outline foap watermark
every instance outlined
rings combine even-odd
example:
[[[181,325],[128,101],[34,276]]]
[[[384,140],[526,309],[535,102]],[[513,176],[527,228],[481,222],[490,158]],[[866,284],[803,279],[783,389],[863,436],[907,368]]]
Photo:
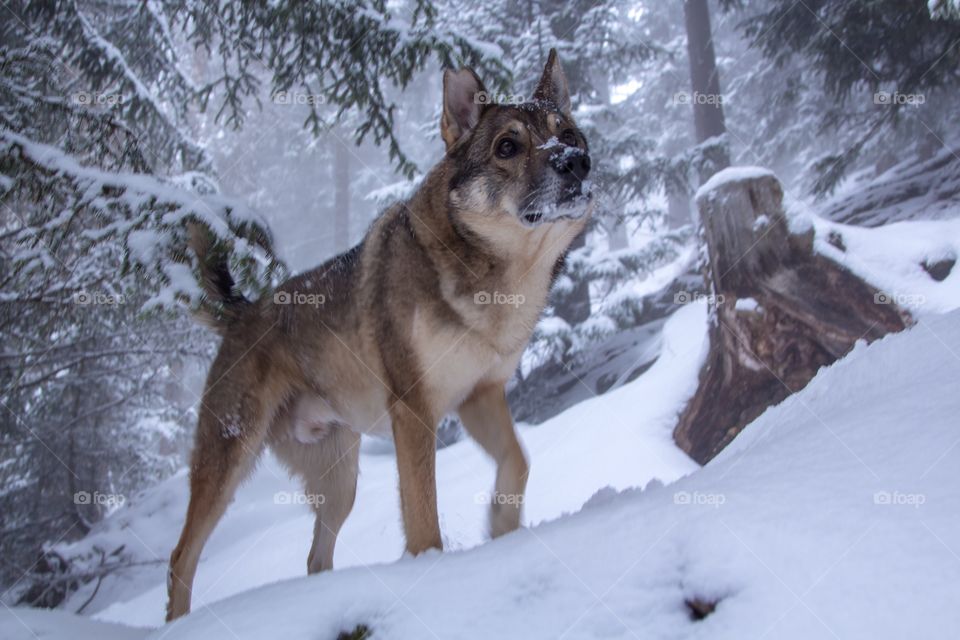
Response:
[[[874,296],[874,303],[882,305],[914,306],[919,306],[924,304],[926,300],[925,296],[918,294],[891,294],[883,292],[877,292]]]
[[[110,107],[125,103],[125,99],[124,94],[116,93],[79,92],[71,94],[70,99],[73,104],[84,106],[103,106]]]
[[[682,91],[674,94],[673,99],[673,104],[678,105],[688,105],[692,104],[699,105],[712,105],[719,106],[725,104],[725,98],[723,94],[714,94],[695,92],[691,93]]]
[[[514,105],[523,104],[526,100],[525,96],[518,94],[494,93],[485,91],[481,91],[474,94],[474,103],[479,105],[494,104],[507,104]]]
[[[873,494],[873,501],[875,505],[882,506],[910,506],[917,508],[926,503],[926,498],[925,494],[919,493],[907,493],[894,490],[896,491],[879,491]]]
[[[314,106],[326,104],[326,98],[324,95],[295,91],[279,91],[272,94],[271,99],[275,104],[284,105],[312,105]]]
[[[117,508],[123,505],[126,499],[123,494],[102,493],[98,491],[91,492],[85,491],[79,491],[74,494],[73,499],[75,505],[96,505],[111,508]]]
[[[491,494],[483,492],[475,494],[474,503],[482,505],[510,505],[519,506],[523,504],[525,499],[524,494],[511,494],[496,492]]]
[[[718,508],[726,502],[725,494],[719,493],[706,493],[697,491],[691,492],[683,491],[675,492],[673,497],[674,503],[678,505],[707,506]]]
[[[125,303],[125,297],[121,294],[106,294],[101,292],[81,290],[75,293],[72,298],[73,304],[84,305],[121,305]]]
[[[281,491],[274,494],[273,504],[286,505],[291,504],[313,506],[323,505],[326,499],[324,494]]]
[[[706,294],[697,292],[679,291],[674,294],[674,304],[688,304],[696,302],[706,302],[712,306],[723,304],[725,297],[723,294]]]
[[[307,293],[295,291],[279,291],[274,293],[274,303],[280,305],[305,305],[317,307],[322,306],[325,302],[325,295],[316,293]]]
[[[891,92],[883,91],[878,91],[873,96],[873,103],[876,105],[895,105],[899,106],[906,105],[920,105],[925,103],[925,94],[905,94],[898,91]]]
[[[475,304],[482,305],[506,305],[518,307],[525,303],[525,296],[521,294],[509,294],[496,291],[492,292],[483,291],[475,292],[474,300]]]

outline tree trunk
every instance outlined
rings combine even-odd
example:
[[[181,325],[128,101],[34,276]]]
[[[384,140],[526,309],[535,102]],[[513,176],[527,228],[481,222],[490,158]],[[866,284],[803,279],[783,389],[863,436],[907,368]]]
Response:
[[[679,446],[701,464],[710,460],[748,424],[769,407],[804,387],[822,366],[830,364],[847,353],[858,340],[872,341],[890,332],[902,331],[911,319],[876,290],[838,264],[813,252],[813,230],[797,236],[789,231],[782,204],[782,188],[774,175],[760,173],[745,177],[732,176],[697,198],[709,258],[704,275],[708,291],[712,291],[709,355],[700,375],[698,390],[683,412],[673,435]]]
[[[706,0],[684,0],[684,10],[692,94],[690,100],[693,109],[696,138],[699,143],[724,135],[726,131],[720,86],[711,31],[709,8]],[[705,182],[713,173],[729,166],[729,157],[725,147],[720,145],[711,147],[707,151],[707,161],[700,171],[701,183]]]

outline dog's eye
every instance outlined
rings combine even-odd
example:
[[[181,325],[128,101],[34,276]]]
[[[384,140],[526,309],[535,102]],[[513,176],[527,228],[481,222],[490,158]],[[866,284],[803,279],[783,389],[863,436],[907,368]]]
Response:
[[[497,145],[496,150],[496,154],[499,158],[506,159],[513,157],[518,153],[519,149],[517,144],[512,140],[508,138],[503,138]]]
[[[576,146],[577,142],[576,135],[572,129],[567,129],[562,132],[561,137],[561,142],[566,145],[571,146]]]

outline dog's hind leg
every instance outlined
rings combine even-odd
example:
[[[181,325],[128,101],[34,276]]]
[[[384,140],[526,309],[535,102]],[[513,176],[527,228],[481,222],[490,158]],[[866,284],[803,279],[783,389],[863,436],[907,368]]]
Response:
[[[314,537],[307,561],[307,573],[314,573],[332,568],[335,543],[341,527],[352,509],[355,498],[359,465],[360,435],[343,424],[342,419],[322,396],[307,392],[294,397],[287,411],[278,416],[271,428],[268,444],[278,458],[292,474],[302,480],[307,501],[315,513]]]
[[[284,394],[279,388],[266,382],[266,374],[250,354],[235,361],[222,352],[214,364],[199,412],[199,419],[190,472],[190,498],[184,525],[179,541],[171,556],[168,578],[167,621],[172,620],[190,612],[193,581],[202,549],[227,507],[240,483],[251,470],[262,449],[269,422],[284,399]]]
[[[323,441],[313,446],[321,451],[320,458],[305,479],[305,488],[316,515],[313,540],[307,560],[307,571],[311,574],[333,568],[333,558],[335,545],[339,531],[352,509],[355,499],[359,466],[360,435],[342,426],[336,426]]]
[[[506,399],[504,387],[500,385],[487,385],[476,388],[457,411],[466,430],[497,463],[497,471],[494,495],[491,500],[490,519],[490,532],[493,538],[514,530],[519,526],[522,507],[529,470],[527,461],[518,439]]]

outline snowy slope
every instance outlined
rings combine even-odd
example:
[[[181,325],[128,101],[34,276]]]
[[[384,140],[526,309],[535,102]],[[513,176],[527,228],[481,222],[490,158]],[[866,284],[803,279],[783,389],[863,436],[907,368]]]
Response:
[[[856,349],[845,359],[822,371],[806,388],[760,416],[714,462],[666,487],[655,483],[644,489],[602,490],[578,513],[513,534],[468,551],[432,553],[388,564],[359,567],[265,586],[213,604],[143,638],[330,638],[360,623],[370,626],[376,638],[817,638],[942,637],[960,626],[960,476],[960,434],[956,417],[960,412],[960,311],[926,318],[908,331]],[[700,622],[691,620],[684,600],[718,601],[716,611]],[[8,614],[0,616],[2,637],[30,637]],[[269,549],[258,550],[237,561],[248,566]],[[624,453],[644,464],[642,448]],[[105,627],[103,638],[125,637]],[[208,559],[200,573],[214,571]]]
[[[873,227],[899,221],[948,219],[956,216],[960,201],[960,149],[955,142],[946,144],[929,159],[921,160],[911,157],[878,175],[873,175],[873,169],[868,169],[851,175],[841,186],[820,208],[822,217],[840,222]]]
[[[832,222],[813,216],[811,220],[816,231],[815,250],[842,265],[883,292],[880,302],[897,304],[915,316],[944,313],[960,307],[960,268],[954,267],[942,281],[936,281],[922,266],[960,258],[960,216],[948,220],[899,222],[874,228],[868,228]],[[831,238],[842,247],[831,245]]]
[[[206,547],[196,583],[195,615],[163,631],[191,638],[186,630],[211,625],[213,637],[232,637],[218,620],[242,619],[240,637],[270,637],[264,626],[290,622],[291,636],[334,637],[333,629],[364,622],[389,637],[481,637],[496,631],[495,612],[504,614],[503,636],[557,637],[567,628],[566,637],[644,636],[669,637],[767,635],[771,637],[812,635],[870,637],[863,627],[896,638],[909,616],[946,623],[960,562],[949,549],[958,538],[957,481],[943,473],[957,463],[956,384],[960,354],[960,312],[942,315],[960,306],[960,268],[937,283],[920,264],[960,255],[960,219],[908,222],[868,229],[826,221],[787,203],[794,224],[814,226],[817,251],[837,260],[911,310],[921,323],[907,333],[860,350],[818,376],[809,387],[763,415],[702,471],[672,444],[670,432],[682,403],[692,394],[705,349],[706,312],[702,302],[683,306],[666,323],[659,357],[653,367],[628,385],[578,404],[538,426],[520,428],[533,465],[524,523],[533,527],[487,545],[484,529],[487,494],[493,481],[493,466],[470,440],[438,452],[440,511],[446,554],[396,561],[403,551],[394,463],[389,446],[365,442],[357,504],[341,535],[333,574],[302,580],[313,521],[305,505],[295,504],[297,487],[269,455],[240,493]],[[128,501],[83,540],[59,548],[67,557],[117,549],[142,564],[106,578],[83,613],[103,621],[148,628],[162,625],[166,561],[179,532],[188,496],[184,473]],[[35,610],[0,610],[0,637],[96,637],[141,638],[148,632]],[[693,597],[722,599],[716,614],[691,627],[683,599]],[[92,596],[93,582],[74,595],[63,608],[74,612]],[[892,590],[898,581],[911,595],[900,603]],[[671,482],[691,474],[667,490],[649,481]],[[305,602],[309,617],[294,610]]]
[[[338,631],[363,622],[382,638],[542,638],[677,637],[878,638],[937,637],[960,624],[960,546],[960,479],[955,472],[960,460],[957,381],[960,377],[960,312],[924,321],[907,332],[855,350],[849,357],[821,373],[807,388],[764,414],[717,461],[671,486],[602,494],[578,515],[512,535],[467,553],[433,554],[385,566],[367,567],[274,585],[214,605],[151,637],[198,638],[226,634],[225,625],[241,638],[276,637],[299,638],[334,637]],[[701,622],[689,620],[683,601],[692,597],[720,600],[716,613]]]
[[[653,478],[668,482],[696,469],[697,465],[675,446],[670,435],[677,411],[695,389],[697,374],[705,352],[706,308],[700,304],[683,309],[666,325],[660,359],[638,380],[601,398],[593,398],[536,427],[521,427],[521,436],[530,455],[532,467],[525,510],[525,522],[533,524],[579,510],[595,491],[609,485],[619,489],[646,485]],[[254,475],[243,487],[205,549],[196,582],[195,609],[263,584],[305,575],[306,556],[312,533],[312,517],[306,505],[293,504],[298,487],[269,455]],[[101,619],[142,626],[162,625],[166,594],[165,563],[179,534],[187,499],[186,474],[182,473],[137,497],[101,524],[85,539],[62,550],[69,557],[98,547],[110,551],[122,545],[136,560],[153,564],[107,578],[84,613]],[[382,446],[367,446],[361,457],[361,472],[357,503],[339,538],[334,562],[338,568],[397,560],[403,552],[395,462],[390,448]],[[468,440],[438,451],[438,482],[442,533],[448,550],[474,547],[486,540],[486,501],[494,480],[494,468],[476,444]],[[74,611],[91,596],[92,583],[73,596],[64,608]]]

